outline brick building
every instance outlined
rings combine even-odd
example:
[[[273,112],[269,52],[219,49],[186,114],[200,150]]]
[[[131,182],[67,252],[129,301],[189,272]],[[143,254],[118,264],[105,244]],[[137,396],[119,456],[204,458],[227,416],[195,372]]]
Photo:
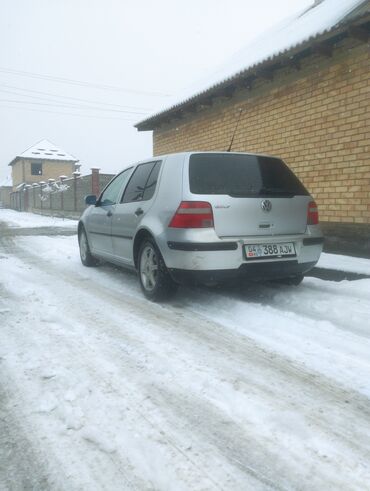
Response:
[[[153,130],[154,155],[191,150],[227,151],[235,131],[232,150],[265,153],[281,156],[301,179],[314,196],[319,205],[321,221],[328,236],[337,237],[342,244],[352,238],[363,252],[370,252],[370,60],[369,52],[370,0],[316,0],[311,7],[293,19],[281,24],[238,53],[213,77],[169,107],[137,124],[138,131]]]
[[[32,184],[51,179],[57,179],[61,176],[72,177],[74,171],[79,168],[78,159],[62,150],[52,143],[47,140],[42,140],[14,158],[9,164],[12,168],[12,178],[14,191],[20,185]]]
[[[82,176],[79,171],[80,165],[75,157],[65,152],[47,140],[42,140],[12,160],[9,164],[12,168],[12,178],[7,178],[0,186],[0,206],[7,207],[20,211],[25,211],[63,217],[78,218],[86,207],[84,197],[88,194],[94,194],[99,195],[101,191],[115,175],[111,174],[101,173],[99,168],[91,168],[91,174]]]

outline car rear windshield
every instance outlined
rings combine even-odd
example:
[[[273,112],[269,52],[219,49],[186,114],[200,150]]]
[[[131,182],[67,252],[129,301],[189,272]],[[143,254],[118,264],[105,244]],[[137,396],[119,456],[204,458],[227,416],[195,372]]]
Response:
[[[228,195],[236,197],[271,196],[285,196],[308,195],[308,192],[300,181],[282,160],[272,157],[253,155],[205,153],[201,154],[191,154],[189,162],[189,168],[190,190],[193,194]]]

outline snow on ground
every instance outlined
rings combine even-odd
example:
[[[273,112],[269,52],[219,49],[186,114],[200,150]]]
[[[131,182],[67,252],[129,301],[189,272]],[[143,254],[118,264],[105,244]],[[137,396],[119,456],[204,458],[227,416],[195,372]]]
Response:
[[[77,228],[77,221],[75,220],[66,219],[55,217],[44,216],[26,212],[19,212],[14,210],[6,209],[0,209],[0,222],[6,222],[8,227],[24,227],[31,228],[48,226],[57,227],[66,227]]]
[[[318,267],[326,269],[333,269],[348,272],[370,275],[370,259],[358,258],[336,254],[323,253],[321,256],[317,266]]]
[[[247,336],[270,348],[283,353],[308,365],[321,373],[329,374],[334,378],[364,392],[370,397],[369,364],[370,340],[354,347],[351,342],[354,335],[370,337],[370,280],[329,282],[314,278],[305,278],[302,288],[277,288],[257,285],[245,287],[241,290],[226,288],[212,293],[208,290],[197,289],[195,293],[186,289],[180,293],[176,302],[185,307]],[[19,245],[31,251],[38,250],[38,256],[51,264],[63,266],[64,271],[73,271],[80,270],[83,277],[110,289],[114,279],[114,287],[121,291],[122,296],[133,296],[141,300],[142,296],[135,274],[115,269],[108,265],[104,269],[115,275],[107,274],[100,268],[91,270],[81,267],[76,237],[61,237],[57,240],[53,237],[22,237],[18,239]],[[369,259],[348,258],[349,262],[356,271]],[[334,269],[339,269],[343,259],[336,260],[335,255],[324,254],[332,259],[331,264]],[[342,363],[338,369],[338,357],[342,357]],[[302,323],[302,312],[306,317]],[[261,317],[261,305],[264,311]],[[125,279],[122,283],[122,273]],[[245,302],[246,295],[249,301]]]
[[[170,304],[156,305],[143,299],[135,275],[108,265],[85,269],[80,263],[76,237],[4,237],[0,240],[0,419],[5,423],[0,429],[0,489],[4,489],[101,490],[131,489],[166,490],[365,489],[370,479],[369,457],[370,451],[370,280],[331,282],[307,277],[299,287],[256,285],[217,289],[182,289]],[[356,269],[359,259],[351,258]]]

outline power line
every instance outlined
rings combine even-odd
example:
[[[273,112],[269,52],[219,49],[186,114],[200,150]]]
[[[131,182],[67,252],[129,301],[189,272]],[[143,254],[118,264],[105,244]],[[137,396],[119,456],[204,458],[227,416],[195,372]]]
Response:
[[[90,119],[104,119],[120,121],[126,121],[132,123],[136,121],[134,119],[113,117],[87,114],[82,114],[63,112],[48,110],[36,109],[24,107],[17,107],[6,105],[2,105],[0,106],[6,108],[19,110],[23,110],[40,113],[46,113],[69,116],[76,117],[80,117]],[[1,104],[1,100],[0,103]]]
[[[29,92],[55,98],[69,99],[74,101],[81,102],[85,102],[115,107],[127,110],[128,109],[136,109],[145,111],[149,112],[153,109],[143,107],[135,106],[122,105],[110,103],[95,101],[88,99],[83,99],[70,96],[61,95],[52,93],[25,88],[17,87],[12,85],[4,84],[0,83],[0,87],[3,87],[9,89],[14,89],[18,91]],[[25,94],[19,94],[19,95],[36,98],[36,96]],[[0,89],[2,92],[15,93],[7,91]]]
[[[134,89],[94,83],[83,81],[76,80],[67,78],[41,74],[37,73],[18,70],[11,69],[0,67],[0,72],[20,76],[45,80],[53,81],[66,84],[99,89],[103,90],[107,90],[118,91],[150,96],[168,97],[170,95],[160,92],[142,91]]]
[[[127,111],[115,109],[110,109],[112,108],[106,109],[87,105],[70,103],[64,102],[66,103],[55,102],[51,101],[47,102],[36,102],[20,100],[7,99],[0,100],[0,102],[13,103],[19,104],[38,105],[45,106],[66,108],[71,109],[71,108],[80,109],[84,109],[96,111],[108,112],[112,112],[126,114],[135,114],[142,115],[147,113],[133,111]]]

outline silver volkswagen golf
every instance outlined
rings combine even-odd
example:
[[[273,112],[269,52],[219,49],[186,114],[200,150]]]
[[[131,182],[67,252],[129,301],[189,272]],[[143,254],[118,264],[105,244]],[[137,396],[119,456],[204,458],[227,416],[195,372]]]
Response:
[[[137,270],[142,291],[148,299],[157,301],[165,299],[175,292],[179,284],[193,283],[214,284],[242,277],[253,280],[278,280],[292,284],[299,284],[304,276],[318,261],[323,245],[323,237],[318,224],[318,209],[309,192],[281,159],[270,156],[244,153],[212,152],[187,152],[155,157],[138,163],[122,171],[107,186],[98,198],[92,195],[86,197],[85,202],[89,205],[80,218],[78,232],[81,260],[85,266],[94,266],[100,259]]]

